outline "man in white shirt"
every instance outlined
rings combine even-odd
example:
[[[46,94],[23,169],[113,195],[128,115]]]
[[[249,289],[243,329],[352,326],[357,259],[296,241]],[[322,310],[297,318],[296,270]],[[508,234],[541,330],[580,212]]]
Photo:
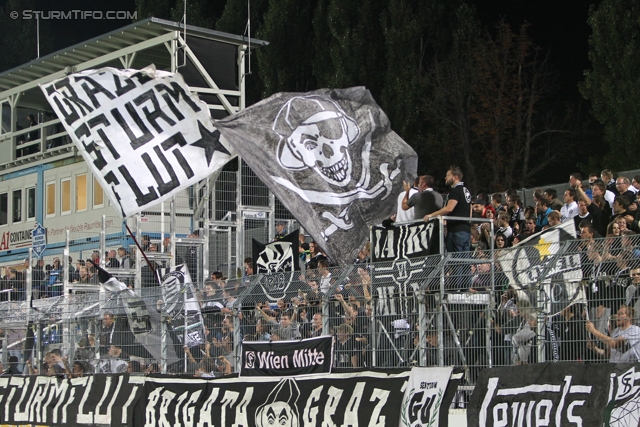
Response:
[[[501,233],[510,241],[512,240],[513,236],[513,230],[509,223],[511,216],[506,212],[500,212],[498,215],[497,224],[498,228],[494,229],[496,234]]]
[[[590,321],[586,321],[586,330],[596,338],[604,343],[610,351],[610,357],[609,361],[612,363],[623,363],[636,362],[640,361],[640,327],[632,324],[632,320],[635,314],[633,308],[623,304],[618,311],[616,318],[617,327],[610,336],[598,331]]]
[[[397,210],[395,220],[395,222],[403,222],[410,221],[414,220],[414,209],[413,207],[407,210],[403,210],[403,201],[407,195],[406,191],[402,191],[398,196],[397,205]],[[409,193],[408,198],[410,199],[413,195],[418,193],[419,177],[417,177],[414,181],[413,187],[411,187]]]
[[[572,220],[579,212],[578,206],[575,200],[576,198],[576,193],[574,189],[567,189],[564,193],[564,204],[560,210],[561,218],[561,222],[563,223],[566,221]]]

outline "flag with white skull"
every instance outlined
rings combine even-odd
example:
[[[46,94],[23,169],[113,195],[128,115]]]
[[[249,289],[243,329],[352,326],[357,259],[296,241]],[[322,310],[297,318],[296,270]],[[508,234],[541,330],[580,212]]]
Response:
[[[253,268],[254,274],[263,274],[266,276],[259,282],[265,295],[269,300],[276,301],[281,298],[285,298],[294,277],[293,272],[299,270],[299,229],[279,239],[267,244],[263,244],[255,239],[252,239]]]
[[[368,90],[362,87],[345,89],[323,89],[307,93],[278,93],[232,116],[216,122],[216,127],[252,169],[327,253],[331,259],[339,263],[354,259],[359,251],[369,238],[369,226],[379,223],[395,212],[397,196],[403,189],[402,180],[413,180],[417,169],[417,153],[391,129],[388,118],[376,103]]]

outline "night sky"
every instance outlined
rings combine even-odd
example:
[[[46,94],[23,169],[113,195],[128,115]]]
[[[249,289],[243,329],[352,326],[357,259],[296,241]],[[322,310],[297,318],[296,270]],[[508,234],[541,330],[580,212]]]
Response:
[[[486,25],[499,21],[503,18],[513,26],[514,30],[525,21],[531,24],[529,33],[536,44],[545,50],[549,50],[551,60],[559,74],[559,84],[562,98],[576,102],[581,100],[576,84],[584,78],[584,70],[590,68],[590,63],[588,59],[588,38],[591,32],[587,22],[590,4],[598,4],[600,0],[470,0],[476,7],[478,18]]]
[[[589,5],[600,2],[597,0],[468,0],[471,4],[475,5],[478,17],[484,25],[491,29],[497,21],[503,18],[515,29],[525,21],[531,24],[529,32],[536,44],[550,51],[552,62],[559,74],[559,82],[560,98],[568,101],[577,102],[581,100],[576,84],[583,79],[584,70],[589,68],[588,51],[588,37],[591,31],[587,23]],[[127,25],[129,21],[99,20],[88,19],[71,21],[51,21],[52,33],[56,35],[52,42],[56,51]],[[135,0],[112,0],[105,2],[88,2],[84,0],[49,0],[43,3],[45,10],[96,10],[135,11]],[[0,0],[0,7],[8,14],[7,0]]]

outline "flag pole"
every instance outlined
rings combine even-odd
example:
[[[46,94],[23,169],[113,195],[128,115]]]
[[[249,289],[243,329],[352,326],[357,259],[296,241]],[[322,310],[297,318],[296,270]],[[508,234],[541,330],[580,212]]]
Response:
[[[130,236],[133,240],[136,245],[136,246],[141,253],[147,264],[150,268],[154,276],[156,276],[156,272],[139,243],[126,222],[124,220],[124,224]]]

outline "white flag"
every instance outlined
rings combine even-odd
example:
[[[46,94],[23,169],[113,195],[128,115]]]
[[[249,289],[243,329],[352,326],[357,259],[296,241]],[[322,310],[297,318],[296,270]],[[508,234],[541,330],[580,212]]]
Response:
[[[180,75],[157,70],[152,65],[142,70],[120,70],[109,68],[83,71],[41,86],[45,96],[75,144],[122,217],[126,217],[144,210],[170,197],[181,190],[203,179],[223,167],[235,154],[213,126],[207,106],[191,93]]]

